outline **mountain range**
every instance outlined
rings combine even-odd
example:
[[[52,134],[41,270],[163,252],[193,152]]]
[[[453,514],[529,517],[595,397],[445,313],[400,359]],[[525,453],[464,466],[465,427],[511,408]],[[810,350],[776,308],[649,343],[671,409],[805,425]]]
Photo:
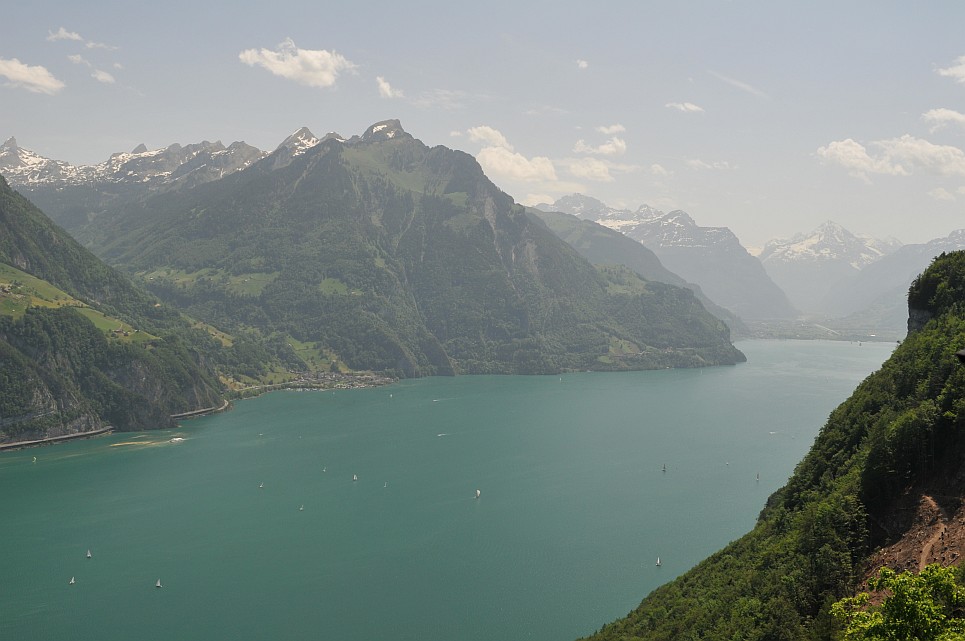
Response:
[[[398,121],[383,121],[350,139],[333,133],[320,139],[304,128],[246,167],[194,186],[171,183],[161,173],[153,180],[164,189],[127,191],[124,201],[68,204],[84,223],[72,231],[106,261],[136,276],[159,297],[198,318],[233,333],[253,331],[276,344],[294,346],[324,367],[387,371],[399,375],[550,372],[565,369],[616,369],[734,363],[744,358],[730,343],[728,326],[707,312],[690,290],[644,279],[626,267],[596,268],[488,180],[472,156],[440,146],[429,148],[403,130]]]
[[[687,281],[696,283],[710,299],[744,320],[795,318],[797,313],[785,294],[769,277],[759,261],[746,250],[731,230],[725,227],[701,227],[685,212],[679,210],[666,213],[644,205],[635,211],[614,209],[597,200],[583,195],[576,194],[562,198],[551,204],[536,205],[539,210],[568,213],[613,229],[641,243],[655,253],[665,267]]]
[[[769,276],[783,289],[795,307],[806,313],[828,315],[840,315],[832,313],[827,297],[835,286],[852,278],[865,268],[901,247],[901,243],[894,239],[881,240],[866,236],[857,236],[833,221],[827,221],[811,232],[799,234],[789,239],[777,239],[768,242],[758,256]],[[914,274],[919,273],[927,263],[919,265]]]

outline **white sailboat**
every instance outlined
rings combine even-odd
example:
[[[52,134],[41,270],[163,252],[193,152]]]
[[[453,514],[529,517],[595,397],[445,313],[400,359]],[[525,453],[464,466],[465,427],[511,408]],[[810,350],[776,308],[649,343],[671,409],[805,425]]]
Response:
[[[68,585],[72,585],[76,583],[75,578],[72,576],[68,583],[70,584]]]
[[[475,493],[475,497],[476,499],[480,498],[481,494],[481,490],[477,489],[476,489]]]
[[[661,561],[659,557],[657,557],[655,565],[659,567],[660,565],[661,567]]]
[[[158,577],[155,587],[158,588],[162,588],[162,585],[160,580]]]
[[[353,474],[353,481],[357,481],[358,479],[357,474]]]
[[[86,553],[86,558],[91,558],[92,556],[90,549],[88,549]]]

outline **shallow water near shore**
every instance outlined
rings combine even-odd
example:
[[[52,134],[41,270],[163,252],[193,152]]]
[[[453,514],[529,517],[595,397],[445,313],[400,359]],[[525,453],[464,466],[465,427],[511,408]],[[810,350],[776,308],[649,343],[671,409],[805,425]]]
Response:
[[[630,611],[649,592],[749,530],[769,494],[783,485],[833,408],[888,357],[895,344],[804,341],[749,341],[738,344],[750,361],[737,367],[532,377],[470,377],[423,379],[365,390],[275,393],[237,403],[231,412],[185,422],[180,430],[119,435],[0,454],[0,639],[299,639],[459,641],[575,639]]]

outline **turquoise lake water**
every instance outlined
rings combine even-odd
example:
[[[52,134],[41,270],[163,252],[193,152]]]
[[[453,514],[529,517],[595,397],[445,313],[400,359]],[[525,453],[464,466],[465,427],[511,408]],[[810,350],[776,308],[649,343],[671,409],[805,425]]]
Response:
[[[0,454],[0,639],[183,640],[300,639],[450,641],[573,640],[632,610],[646,594],[749,530],[769,494],[783,485],[834,407],[889,356],[895,344],[797,341],[749,341],[738,344],[750,361],[737,367],[532,377],[466,377],[413,380],[377,389],[316,392],[278,392],[235,404],[231,412],[186,422],[178,430],[124,434]]]

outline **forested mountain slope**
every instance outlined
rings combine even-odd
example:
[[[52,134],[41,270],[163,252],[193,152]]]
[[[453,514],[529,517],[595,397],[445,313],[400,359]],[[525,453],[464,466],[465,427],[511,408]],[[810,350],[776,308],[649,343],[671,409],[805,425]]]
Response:
[[[229,331],[254,328],[265,336],[281,336],[349,368],[377,370],[404,376],[462,373],[542,373],[573,369],[614,369],[731,364],[744,359],[731,343],[727,326],[706,312],[690,291],[615,270],[599,271],[490,182],[472,156],[440,146],[429,148],[404,131],[397,121],[385,121],[348,140],[333,134],[299,147],[297,155],[285,146],[244,170],[189,190],[161,195],[97,217],[81,235],[104,260],[138,275],[161,298]]]
[[[89,431],[108,425],[122,430],[173,426],[169,415],[221,404],[221,385],[198,346],[214,346],[203,334],[192,332],[178,314],[141,291],[63,232],[0,177],[0,442],[28,440]]]
[[[909,293],[910,333],[885,364],[858,386],[852,396],[835,410],[786,486],[770,497],[753,530],[674,581],[654,591],[625,618],[605,626],[591,640],[762,639],[830,639],[834,625],[828,610],[833,601],[851,594],[882,565],[919,571],[927,562],[957,563],[965,549],[965,368],[954,355],[965,346],[965,252],[940,256],[912,285]]]

